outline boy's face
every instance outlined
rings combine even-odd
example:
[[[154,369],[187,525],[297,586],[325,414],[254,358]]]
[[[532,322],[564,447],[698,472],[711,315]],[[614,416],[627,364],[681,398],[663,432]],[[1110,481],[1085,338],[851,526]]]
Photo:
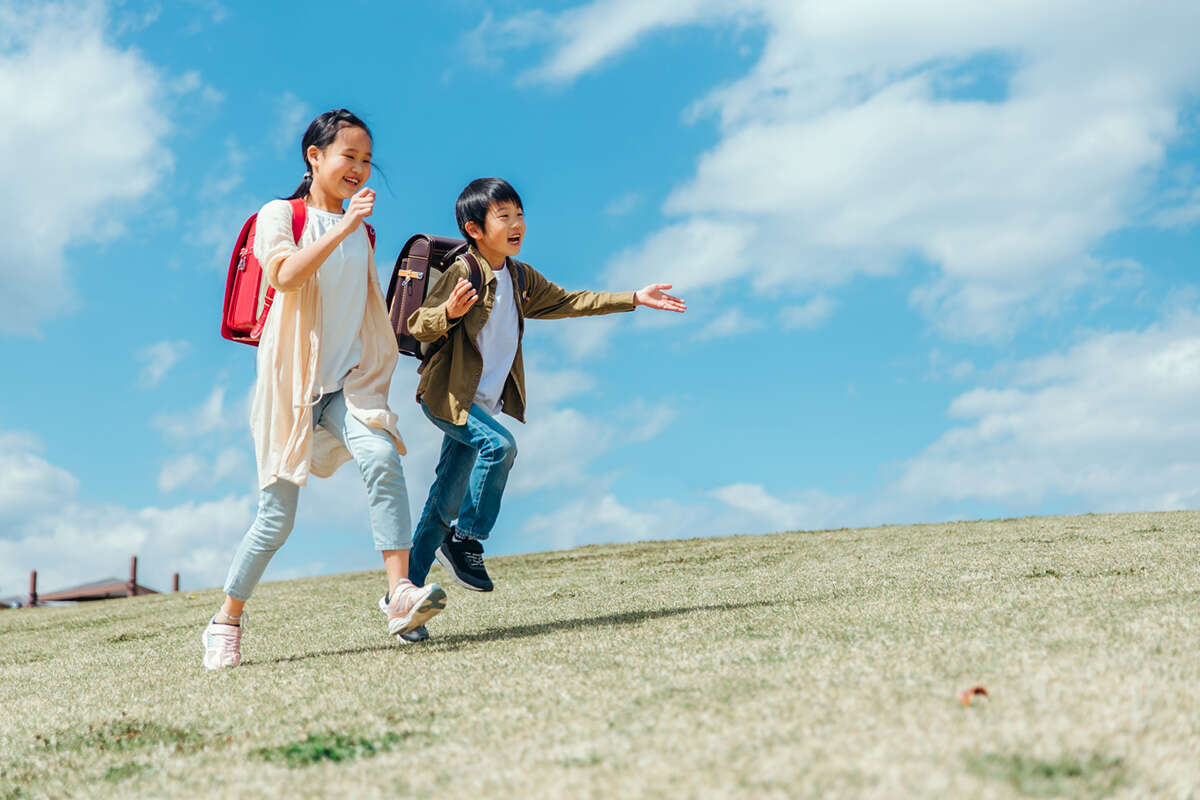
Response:
[[[483,255],[517,256],[520,252],[525,231],[525,223],[522,209],[511,201],[496,204],[492,204],[485,219],[484,229],[480,232],[476,223],[468,223],[468,231],[475,239]]]

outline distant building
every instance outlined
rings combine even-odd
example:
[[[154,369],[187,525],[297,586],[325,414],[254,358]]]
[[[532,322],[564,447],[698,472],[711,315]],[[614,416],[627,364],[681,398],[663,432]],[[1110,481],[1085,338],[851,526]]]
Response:
[[[127,597],[137,595],[158,594],[155,590],[133,582],[133,592],[130,591],[131,581],[114,578],[107,578],[77,586],[48,593],[38,593],[36,600],[37,606],[66,605],[88,601]],[[26,594],[0,598],[0,610],[23,608],[30,607],[30,596]]]
[[[157,592],[134,582],[132,594],[130,590],[130,582],[114,578],[108,578],[71,588],[38,595],[38,604],[57,602],[76,602],[116,598],[148,594],[157,594]]]

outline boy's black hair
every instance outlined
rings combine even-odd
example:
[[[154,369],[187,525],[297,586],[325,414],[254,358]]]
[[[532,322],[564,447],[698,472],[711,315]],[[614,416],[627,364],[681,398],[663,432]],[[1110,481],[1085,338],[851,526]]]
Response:
[[[312,186],[312,168],[308,161],[307,151],[310,146],[315,146],[322,151],[332,143],[341,129],[347,127],[358,127],[365,131],[369,138],[373,137],[366,123],[347,109],[341,108],[322,113],[311,122],[302,138],[301,153],[306,171],[303,179],[295,191],[287,199],[306,198]]]
[[[523,211],[523,204],[516,190],[505,180],[493,177],[474,179],[461,192],[456,203],[456,218],[459,229],[463,236],[474,244],[474,239],[467,233],[466,226],[467,222],[475,222],[481,229],[485,228],[485,222],[487,214],[492,205],[510,201]]]

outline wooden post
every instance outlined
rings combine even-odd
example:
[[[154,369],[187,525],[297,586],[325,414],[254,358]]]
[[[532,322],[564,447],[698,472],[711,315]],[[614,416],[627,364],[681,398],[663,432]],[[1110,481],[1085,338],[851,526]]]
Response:
[[[37,594],[37,571],[33,570],[30,574],[29,603],[31,607],[36,606],[38,597]]]
[[[178,594],[180,585],[180,577],[178,572],[173,573],[173,586],[172,591]]]
[[[137,556],[133,555],[130,559],[130,574],[129,581],[127,585],[127,596],[132,597],[136,595],[137,567]]]

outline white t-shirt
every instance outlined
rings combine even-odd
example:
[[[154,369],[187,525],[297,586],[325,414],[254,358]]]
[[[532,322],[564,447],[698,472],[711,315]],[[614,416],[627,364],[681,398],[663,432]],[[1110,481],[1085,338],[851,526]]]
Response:
[[[327,394],[340,390],[347,374],[361,360],[362,346],[360,335],[365,312],[368,289],[368,240],[365,226],[361,225],[333,250],[317,272],[320,297],[320,344],[318,388]],[[343,216],[308,206],[306,226],[312,226],[318,239],[341,221]]]
[[[477,343],[483,359],[482,375],[473,401],[494,416],[500,413],[502,407],[501,394],[515,358],[518,342],[518,317],[511,275],[506,263],[505,268],[493,270],[497,280],[494,303],[489,316],[477,338]]]

